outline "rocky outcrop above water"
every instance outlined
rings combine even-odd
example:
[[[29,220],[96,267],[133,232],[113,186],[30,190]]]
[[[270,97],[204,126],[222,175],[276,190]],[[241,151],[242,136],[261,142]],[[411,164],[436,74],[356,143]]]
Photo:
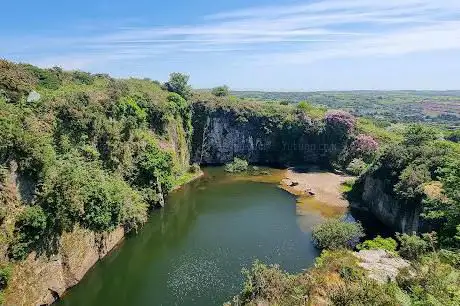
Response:
[[[353,254],[359,259],[358,265],[367,271],[368,271],[368,276],[373,279],[380,283],[385,283],[389,281],[395,281],[396,277],[401,269],[410,267],[410,263],[396,255],[389,252],[385,250],[363,250]]]
[[[242,106],[234,105],[230,106],[225,104],[221,105],[208,102],[197,102],[193,104],[194,110],[193,122],[194,130],[192,145],[193,160],[201,164],[224,164],[232,161],[234,157],[242,158],[253,164],[288,165],[295,165],[307,163],[320,164],[327,164],[330,160],[330,153],[338,149],[321,129],[319,121],[314,121],[304,115],[295,113],[295,110],[282,110],[268,114],[269,110],[246,109]]]
[[[398,200],[388,191],[392,189],[385,185],[388,184],[382,179],[367,175],[359,181],[363,190],[361,196],[363,197],[356,203],[352,203],[355,208],[366,210],[370,212],[385,225],[397,232],[402,232],[409,233],[420,230],[421,225],[420,221],[421,205],[409,204]]]
[[[109,233],[97,234],[91,231],[79,228],[70,233],[65,233],[61,238],[58,252],[54,255],[50,256],[43,254],[38,256],[35,252],[29,255],[27,259],[15,265],[9,286],[5,296],[5,305],[47,305],[52,303],[60,297],[69,288],[77,284],[91,267],[100,259],[106,256],[124,237],[124,230],[120,227]]]

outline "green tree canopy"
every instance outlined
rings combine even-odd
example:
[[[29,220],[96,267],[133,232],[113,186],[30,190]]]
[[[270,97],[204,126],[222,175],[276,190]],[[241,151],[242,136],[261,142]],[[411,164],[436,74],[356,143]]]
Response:
[[[229,95],[229,87],[225,85],[221,86],[219,86],[212,89],[212,94],[218,97],[227,96]]]
[[[168,91],[176,93],[180,95],[185,99],[191,98],[190,97],[192,92],[192,88],[191,87],[188,83],[189,79],[188,75],[181,73],[175,72],[170,74],[169,81],[165,83],[166,88]]]

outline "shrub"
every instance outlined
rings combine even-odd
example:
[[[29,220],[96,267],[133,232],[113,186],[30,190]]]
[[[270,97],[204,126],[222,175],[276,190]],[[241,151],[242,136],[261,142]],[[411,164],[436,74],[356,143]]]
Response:
[[[216,87],[212,89],[212,94],[218,97],[228,96],[229,94],[229,90],[228,86],[225,85],[223,86]]]
[[[258,298],[270,301],[275,300],[281,296],[290,289],[290,278],[288,274],[275,265],[271,266],[267,266],[259,261],[257,261],[252,266],[250,270],[243,269],[243,274],[245,277],[244,288],[241,297],[244,302],[248,302],[256,298]]]
[[[349,147],[349,153],[351,157],[356,158],[360,158],[367,162],[371,162],[375,156],[378,150],[379,144],[371,136],[360,134],[352,142]]]
[[[10,257],[14,259],[24,259],[30,251],[41,243],[47,226],[47,217],[43,210],[40,206],[34,205],[36,206],[27,206],[18,216],[15,224],[14,239],[10,245],[9,252]]]
[[[362,159],[358,158],[357,159],[353,159],[349,164],[346,169],[346,171],[353,175],[359,175],[363,173],[367,168],[368,166]]]
[[[312,233],[312,238],[315,245],[321,249],[329,249],[333,250],[337,249],[346,248],[353,249],[358,244],[360,239],[364,236],[364,230],[360,223],[353,223],[337,219],[329,219],[323,223],[314,227]]]
[[[170,93],[167,98],[168,102],[169,102],[170,112],[173,114],[183,114],[187,111],[188,105],[187,101],[180,95],[176,93]]]
[[[155,139],[145,133],[140,136],[141,149],[134,155],[134,165],[135,167],[133,175],[133,182],[137,187],[146,188],[156,187],[166,193],[173,187],[174,177],[173,173],[174,163],[172,154],[169,152],[161,150]]]
[[[18,102],[26,95],[31,91],[34,86],[36,81],[31,74],[27,71],[21,66],[12,63],[2,59],[0,59],[0,90],[6,97],[8,101],[14,102]]]
[[[62,82],[60,78],[60,74],[63,72],[57,69],[41,69],[32,65],[23,65],[24,68],[32,74],[38,79],[38,85],[45,88],[49,89],[56,90],[61,86]]]
[[[89,73],[77,70],[72,72],[72,77],[75,82],[79,84],[85,85],[89,85],[93,84],[94,80],[95,80],[95,76],[94,76]]]
[[[6,288],[8,284],[9,278],[10,280],[12,270],[10,266],[7,264],[3,264],[1,265],[0,266],[0,290],[2,290]]]
[[[235,157],[233,161],[234,162],[229,163],[225,165],[225,171],[232,173],[238,172],[242,172],[247,170],[249,165],[247,161],[239,158]]]
[[[123,119],[127,121],[127,125],[128,125],[130,129],[140,127],[145,123],[147,118],[147,114],[145,110],[138,105],[134,98],[130,97],[126,97],[120,99],[115,106],[114,111],[115,118],[119,120]]]
[[[325,118],[326,124],[332,128],[333,129],[341,133],[342,134],[348,133],[355,128],[356,122],[356,121],[355,117],[348,113],[344,111],[330,111],[326,113]]]
[[[192,173],[199,173],[201,170],[200,166],[198,165],[200,164],[194,163],[190,166],[189,172]]]
[[[419,146],[425,143],[436,140],[439,136],[436,130],[428,126],[425,126],[421,124],[413,124],[408,127],[404,132],[404,136],[405,138],[404,142],[406,145]]]
[[[410,235],[406,234],[401,234],[397,233],[397,239],[400,245],[398,253],[403,257],[410,260],[416,260],[420,258],[423,254],[427,253],[429,245],[425,240],[415,234]]]
[[[397,283],[401,289],[409,295],[411,305],[445,305],[449,306],[460,305],[460,284],[459,271],[447,264],[440,262],[435,254],[423,259],[420,263],[414,264],[412,269],[403,269],[396,278]]]
[[[366,250],[381,249],[386,250],[391,252],[395,252],[398,245],[396,241],[392,238],[382,238],[381,236],[377,236],[377,237],[371,240],[367,240],[357,246],[358,251],[359,250]]]
[[[403,170],[399,178],[399,182],[395,185],[394,189],[397,195],[403,199],[411,200],[419,198],[423,195],[423,184],[431,181],[431,175],[426,165],[410,165]]]

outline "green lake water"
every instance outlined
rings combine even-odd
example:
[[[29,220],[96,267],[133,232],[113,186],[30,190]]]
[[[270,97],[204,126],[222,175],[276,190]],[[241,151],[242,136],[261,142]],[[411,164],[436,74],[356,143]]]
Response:
[[[258,182],[243,179],[233,180],[220,169],[208,169],[206,176],[170,194],[165,209],[152,211],[148,222],[137,235],[130,236],[119,247],[93,267],[79,284],[68,291],[57,305],[65,306],[178,305],[221,305],[241,290],[243,278],[241,268],[250,266],[256,258],[268,263],[277,263],[289,272],[298,272],[310,266],[319,253],[311,243],[311,227],[321,221],[321,214],[313,212],[299,217],[296,213],[296,197],[280,189],[274,184]]]

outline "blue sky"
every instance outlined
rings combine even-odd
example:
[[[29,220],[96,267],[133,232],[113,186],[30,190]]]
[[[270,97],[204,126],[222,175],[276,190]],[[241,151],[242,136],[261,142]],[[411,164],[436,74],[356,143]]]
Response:
[[[28,1],[16,0],[2,3],[2,17],[0,21],[0,56],[15,61],[29,62],[43,67],[60,66],[64,68],[106,73],[119,77],[149,77],[163,82],[171,71],[190,73],[192,86],[203,88],[226,84],[235,89],[282,90],[417,89],[460,89],[460,0],[319,0],[309,1],[287,0],[197,0],[179,1],[131,0]]]

